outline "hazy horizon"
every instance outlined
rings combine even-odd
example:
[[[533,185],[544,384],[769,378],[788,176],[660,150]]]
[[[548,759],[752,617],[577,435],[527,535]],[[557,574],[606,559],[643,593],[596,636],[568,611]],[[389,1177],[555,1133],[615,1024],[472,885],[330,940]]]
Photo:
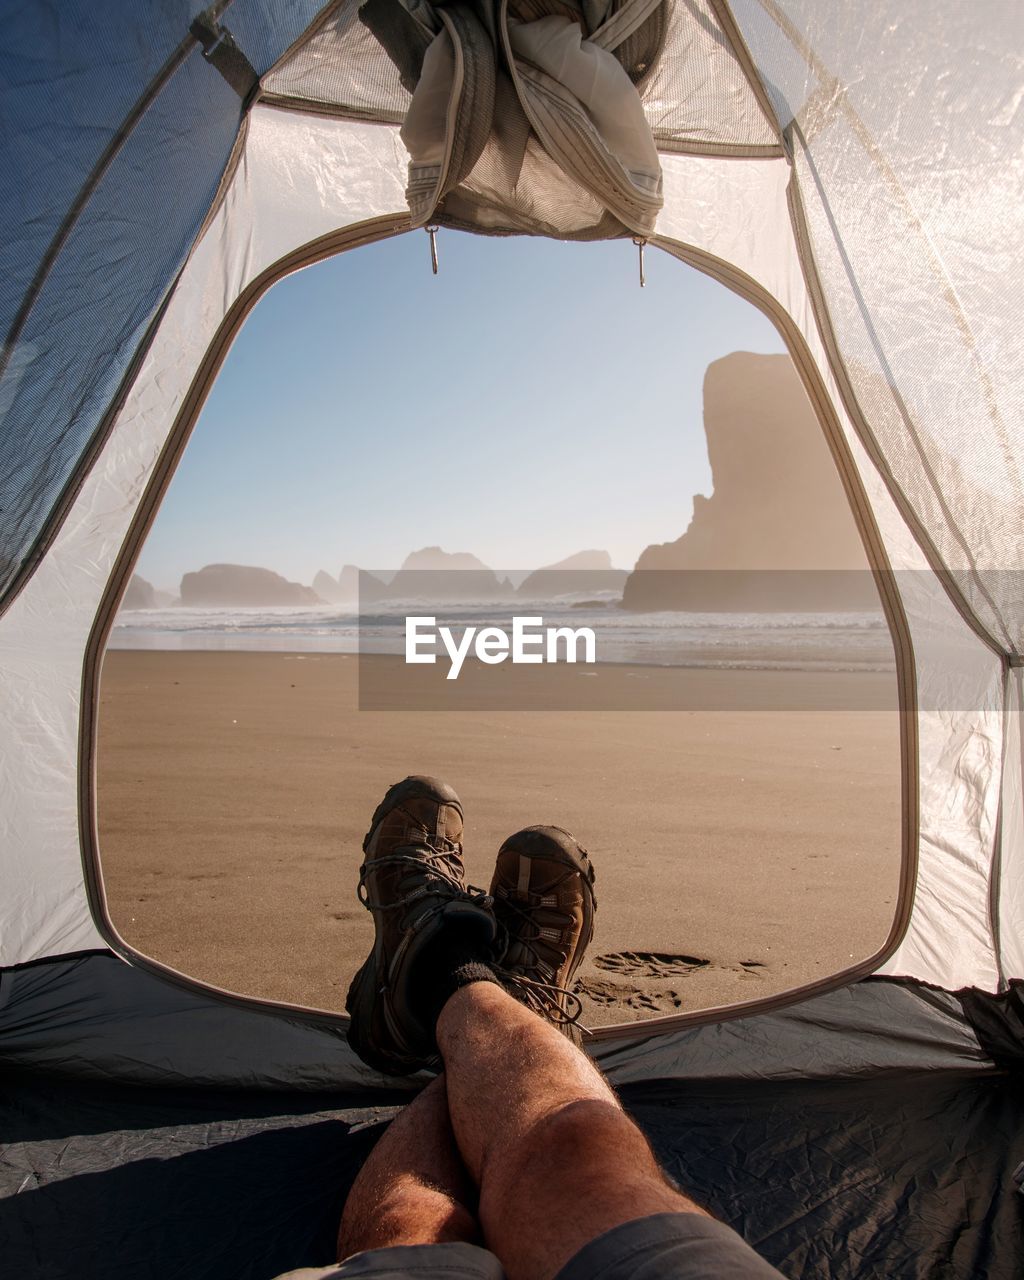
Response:
[[[236,561],[222,561],[207,558],[186,569],[183,573],[193,573],[214,565],[228,564],[237,567],[268,569],[287,580],[309,586],[322,569],[337,581],[342,565],[321,564],[308,579],[290,578],[270,565]],[[439,550],[445,554],[475,554],[469,548],[426,547],[412,548],[402,562],[391,565],[355,565],[358,569],[385,582],[402,569],[404,560],[420,551]],[[484,568],[495,574],[498,579],[508,578],[516,588],[527,577],[538,570],[556,567],[561,561],[551,561],[544,564],[507,566],[482,563]],[[175,584],[149,583],[157,589],[166,592],[177,592],[181,581],[180,577]],[[576,552],[570,552],[560,560],[568,560],[582,551],[605,550],[605,548],[578,548]],[[611,570],[631,572],[635,564],[613,564]],[[577,575],[598,572],[603,570],[574,570],[570,568],[565,572]],[[440,568],[429,571],[441,574],[458,571],[458,566],[451,569]],[[150,581],[138,566],[135,574]],[[480,572],[471,568],[470,572]]]
[[[426,235],[412,233],[311,267],[277,284],[250,314],[213,387],[135,570],[158,589],[177,593],[182,575],[212,563],[254,564],[308,586],[320,569],[336,577],[343,564],[396,569],[411,551],[430,546],[472,554],[493,569],[533,570],[588,549],[608,550],[615,568],[630,569],[646,545],[678,539],[690,521],[693,494],[712,491],[702,419],[702,382],[708,364],[737,350],[769,354],[786,350],[776,330],[762,314],[722,286],[663,253],[648,251],[647,288],[638,288],[635,247],[627,241],[580,245],[525,238],[486,238],[443,230],[439,237],[440,275],[431,276]]]

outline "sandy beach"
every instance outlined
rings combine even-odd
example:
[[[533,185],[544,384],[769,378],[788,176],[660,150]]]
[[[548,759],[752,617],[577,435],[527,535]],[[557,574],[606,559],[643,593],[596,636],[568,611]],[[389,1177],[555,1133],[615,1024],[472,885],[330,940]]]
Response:
[[[835,702],[836,677],[826,673],[676,670],[655,678],[677,682],[675,704],[693,710],[358,710],[357,663],[396,661],[339,654],[110,651],[103,670],[97,781],[101,860],[113,921],[133,947],[196,978],[246,994],[337,1011],[372,938],[372,923],[353,894],[366,822],[386,786],[410,772],[439,774],[456,786],[466,809],[466,864],[470,880],[486,885],[498,844],[519,827],[543,821],[566,826],[589,850],[597,870],[598,930],[579,978],[589,1024],[605,1024],[754,999],[817,979],[873,953],[885,938],[896,906],[899,860],[898,718],[884,707],[892,677],[848,672],[840,709],[755,709],[777,705],[804,708]],[[633,693],[624,671],[597,673]]]

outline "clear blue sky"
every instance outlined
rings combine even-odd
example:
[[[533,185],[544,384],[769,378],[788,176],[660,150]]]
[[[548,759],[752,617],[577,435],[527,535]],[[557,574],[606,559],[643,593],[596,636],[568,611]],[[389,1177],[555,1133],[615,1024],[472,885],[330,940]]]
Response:
[[[335,575],[346,561],[370,569],[395,569],[412,549],[438,544],[448,551],[471,551],[495,569],[529,569],[587,548],[607,548],[617,566],[630,567],[646,544],[679,538],[690,520],[693,493],[712,491],[702,425],[701,387],[708,363],[735,350],[783,351],[777,331],[760,313],[715,282],[648,247],[646,289],[638,287],[636,249],[629,241],[592,244],[477,237],[445,230],[439,234],[440,275],[431,276],[427,235],[421,231],[343,255],[283,280],[255,307],[224,364],[144,548],[138,571],[158,587],[176,590],[183,573],[215,561],[260,565],[307,584],[320,567]]]

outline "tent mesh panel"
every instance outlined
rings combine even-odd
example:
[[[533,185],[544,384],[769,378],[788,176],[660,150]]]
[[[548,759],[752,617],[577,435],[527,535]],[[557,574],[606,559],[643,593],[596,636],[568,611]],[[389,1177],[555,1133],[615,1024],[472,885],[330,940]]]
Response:
[[[365,116],[397,123],[402,121],[412,96],[401,84],[398,71],[376,38],[359,19],[357,4],[345,6],[333,16],[284,63],[264,79],[263,88],[269,93],[342,110],[356,116]]]
[[[642,99],[656,141],[667,150],[696,143],[713,149],[774,147],[779,143],[776,133],[764,114],[707,0],[675,0],[663,52],[649,79],[642,85]]]
[[[665,44],[660,59],[641,84],[641,96],[656,139],[670,149],[695,143],[713,148],[773,147],[778,141],[731,50],[719,24],[706,0],[672,0]],[[264,81],[266,91],[355,114],[397,122],[402,121],[411,96],[400,82],[398,72],[377,40],[359,20],[355,6],[346,6]]]

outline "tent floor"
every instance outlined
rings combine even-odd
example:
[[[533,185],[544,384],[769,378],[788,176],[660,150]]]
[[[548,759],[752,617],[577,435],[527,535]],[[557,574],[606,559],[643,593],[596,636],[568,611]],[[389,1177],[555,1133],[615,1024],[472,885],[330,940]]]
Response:
[[[0,1123],[6,1146],[0,1161],[0,1250],[8,1273],[57,1280],[165,1279],[265,1280],[286,1269],[329,1262],[341,1204],[354,1175],[396,1106],[393,1096],[194,1091],[88,1085],[20,1074],[4,1076]],[[1024,1155],[1024,1095],[1010,1074],[933,1074],[829,1082],[667,1082],[627,1088],[623,1097],[672,1175],[744,1235],[789,1277],[995,1279],[1024,1275],[1024,1198],[1015,1191],[1011,1172]]]

